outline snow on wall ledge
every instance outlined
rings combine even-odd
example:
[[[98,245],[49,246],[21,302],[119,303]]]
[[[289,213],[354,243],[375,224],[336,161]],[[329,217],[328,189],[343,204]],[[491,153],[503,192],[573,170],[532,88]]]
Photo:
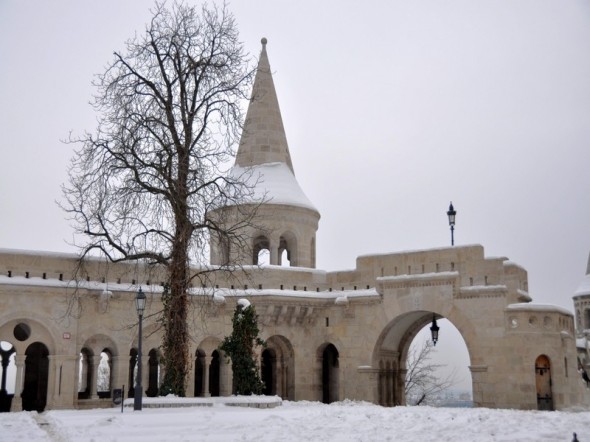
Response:
[[[506,308],[506,310],[517,311],[526,311],[549,312],[556,312],[570,316],[574,315],[568,310],[562,307],[556,305],[550,304],[545,304],[529,302],[530,303],[525,303],[509,304]]]

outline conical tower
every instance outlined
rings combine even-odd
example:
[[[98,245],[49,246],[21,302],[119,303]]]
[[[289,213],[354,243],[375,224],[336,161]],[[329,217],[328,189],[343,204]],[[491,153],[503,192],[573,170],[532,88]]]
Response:
[[[239,167],[247,167],[277,162],[285,164],[294,172],[275,88],[266,49],[267,39],[261,39],[262,47],[251,97],[235,163]]]
[[[211,247],[211,263],[219,265],[230,261],[235,264],[246,265],[259,264],[260,253],[266,249],[270,253],[270,265],[286,265],[288,260],[290,266],[315,268],[315,259],[316,235],[320,214],[304,193],[296,180],[266,49],[267,39],[262,38],[262,47],[250,101],[236,158],[231,174],[236,177],[249,175],[252,183],[252,206],[257,206],[255,221],[242,229],[240,237],[246,239],[237,250],[229,250],[229,246],[213,239]],[[259,201],[265,202],[258,206]]]

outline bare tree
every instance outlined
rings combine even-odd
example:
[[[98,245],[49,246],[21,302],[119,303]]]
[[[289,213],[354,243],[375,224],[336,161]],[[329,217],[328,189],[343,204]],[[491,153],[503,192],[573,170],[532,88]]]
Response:
[[[439,377],[440,369],[446,366],[443,364],[433,364],[431,360],[434,347],[430,340],[425,340],[421,347],[412,346],[409,352],[406,366],[407,368],[405,382],[405,393],[407,405],[413,405],[432,404],[434,399],[443,392],[450,388],[456,383],[456,375],[454,371],[448,375],[443,377]]]
[[[184,396],[186,376],[189,368],[187,311],[189,307],[188,289],[195,278],[205,278],[211,269],[202,266],[194,273],[190,268],[207,263],[207,244],[212,234],[229,241],[240,241],[241,227],[249,223],[253,214],[236,217],[231,223],[209,214],[217,208],[237,205],[252,194],[246,178],[227,175],[225,170],[230,164],[243,119],[242,106],[250,88],[253,73],[238,37],[235,21],[225,6],[197,8],[178,2],[168,8],[165,4],[156,3],[151,21],[143,34],[128,41],[124,52],[115,52],[113,60],[92,84],[98,89],[92,105],[99,116],[96,131],[70,141],[79,145],[69,169],[69,181],[63,188],[65,202],[61,206],[70,214],[75,227],[82,260],[90,254],[98,252],[113,262],[134,261],[166,267],[168,289],[163,296],[164,309],[160,317],[164,332],[163,343],[165,374],[162,391]]]

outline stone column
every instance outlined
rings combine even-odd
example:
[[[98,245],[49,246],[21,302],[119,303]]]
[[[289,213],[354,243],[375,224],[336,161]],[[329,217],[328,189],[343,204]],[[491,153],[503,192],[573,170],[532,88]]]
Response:
[[[285,369],[282,357],[277,357],[275,360],[275,370],[276,376],[275,383],[276,389],[275,394],[284,399],[288,398],[287,397],[287,391]],[[272,393],[272,387],[271,390]]]
[[[92,356],[92,358],[89,362],[88,366],[92,368],[90,379],[90,399],[94,400],[98,399],[97,388],[98,373],[98,369],[100,362],[100,353],[97,357],[97,355]]]
[[[220,366],[220,396],[230,396],[232,393],[233,373],[231,368],[231,364],[221,363]],[[220,359],[224,357],[223,355],[220,355]]]
[[[17,370],[15,388],[15,393],[12,402],[11,407],[11,411],[22,411],[22,394],[24,383],[24,374],[26,355],[21,355],[17,354],[15,358],[15,363]]]
[[[128,366],[128,357],[116,356],[111,356],[111,383],[110,387],[111,391],[115,389],[120,389],[127,382]],[[126,384],[126,388],[128,387]],[[127,396],[125,393],[125,397]]]
[[[142,396],[144,397],[146,396],[146,392],[149,386],[149,350],[146,354],[142,354]]]
[[[48,378],[46,398],[46,409],[51,409],[56,408],[55,406],[56,402],[59,402],[60,382],[59,369],[61,361],[61,357],[59,356],[49,354],[48,357]]]
[[[203,373],[202,380],[203,384],[202,388],[203,396],[206,397],[211,397],[210,389],[209,387],[210,369],[211,357],[206,355],[202,358],[203,360]]]
[[[276,239],[271,237],[270,239],[269,237],[269,248],[270,256],[269,261],[271,265],[278,265],[279,263],[279,255],[278,250],[279,244],[279,240]]]

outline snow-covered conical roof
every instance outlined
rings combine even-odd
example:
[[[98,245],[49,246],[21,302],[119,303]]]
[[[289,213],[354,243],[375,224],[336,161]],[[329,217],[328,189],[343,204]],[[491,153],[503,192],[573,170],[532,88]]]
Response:
[[[269,204],[281,204],[307,208],[319,213],[300,187],[295,176],[271,71],[266,49],[267,39],[261,39],[262,47],[250,101],[234,166],[231,172],[232,176],[251,176],[253,187],[253,198],[258,201],[264,199]]]

